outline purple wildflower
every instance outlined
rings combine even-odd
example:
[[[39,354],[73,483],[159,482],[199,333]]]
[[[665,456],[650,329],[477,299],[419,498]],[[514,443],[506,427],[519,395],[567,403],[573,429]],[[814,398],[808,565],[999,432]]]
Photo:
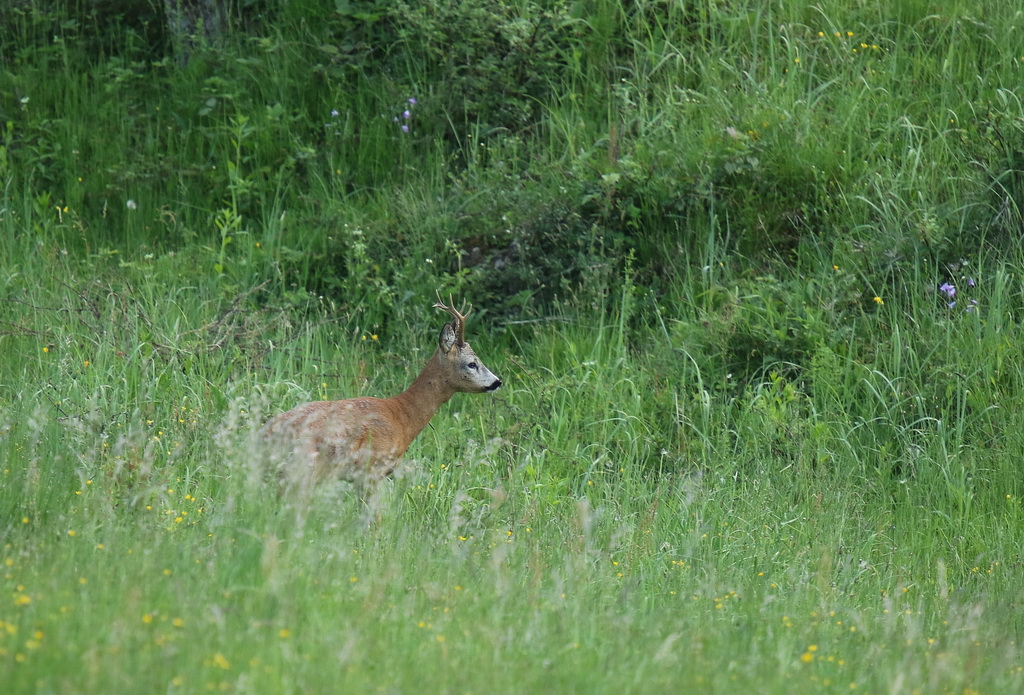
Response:
[[[410,129],[408,125],[409,124],[402,124],[401,128],[404,133],[408,133]]]
[[[407,119],[411,118],[411,112],[412,111],[406,110],[402,113],[403,119]]]
[[[976,285],[975,281],[973,277],[968,277],[967,280],[968,287],[974,288]]]
[[[955,298],[956,292],[955,286],[947,282],[939,286],[939,291],[944,292],[947,296],[951,300]]]
[[[408,99],[408,103],[411,105],[415,105],[417,104],[417,100],[415,97],[411,97]]]

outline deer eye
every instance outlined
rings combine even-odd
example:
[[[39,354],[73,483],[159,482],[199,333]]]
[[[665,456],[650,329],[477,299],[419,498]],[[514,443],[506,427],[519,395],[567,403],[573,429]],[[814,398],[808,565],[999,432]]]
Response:
[[[478,369],[478,364],[475,362],[470,362],[467,366],[469,369],[476,370]]]

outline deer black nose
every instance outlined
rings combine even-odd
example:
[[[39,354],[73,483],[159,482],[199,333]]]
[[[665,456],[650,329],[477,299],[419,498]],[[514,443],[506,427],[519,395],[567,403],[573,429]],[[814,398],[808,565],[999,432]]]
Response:
[[[503,385],[501,379],[496,379],[493,383],[486,387],[486,391],[490,392],[496,390]]]

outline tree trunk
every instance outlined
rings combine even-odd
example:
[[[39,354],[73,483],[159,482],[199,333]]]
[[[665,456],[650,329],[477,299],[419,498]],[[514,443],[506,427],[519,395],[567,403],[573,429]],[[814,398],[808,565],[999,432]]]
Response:
[[[193,50],[197,46],[217,45],[226,28],[228,13],[228,0],[162,0],[171,42],[179,63],[183,65],[187,64]]]

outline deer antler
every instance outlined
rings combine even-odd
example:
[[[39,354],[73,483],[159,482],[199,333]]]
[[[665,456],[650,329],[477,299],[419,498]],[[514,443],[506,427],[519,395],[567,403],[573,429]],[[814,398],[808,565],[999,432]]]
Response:
[[[438,301],[433,307],[443,310],[453,317],[453,326],[456,337],[456,343],[460,348],[465,344],[464,337],[465,320],[472,310],[471,304],[467,310],[465,300],[463,300],[462,311],[453,309],[454,302],[450,294],[449,300],[453,306],[446,305],[440,295],[439,290],[436,290]]]

